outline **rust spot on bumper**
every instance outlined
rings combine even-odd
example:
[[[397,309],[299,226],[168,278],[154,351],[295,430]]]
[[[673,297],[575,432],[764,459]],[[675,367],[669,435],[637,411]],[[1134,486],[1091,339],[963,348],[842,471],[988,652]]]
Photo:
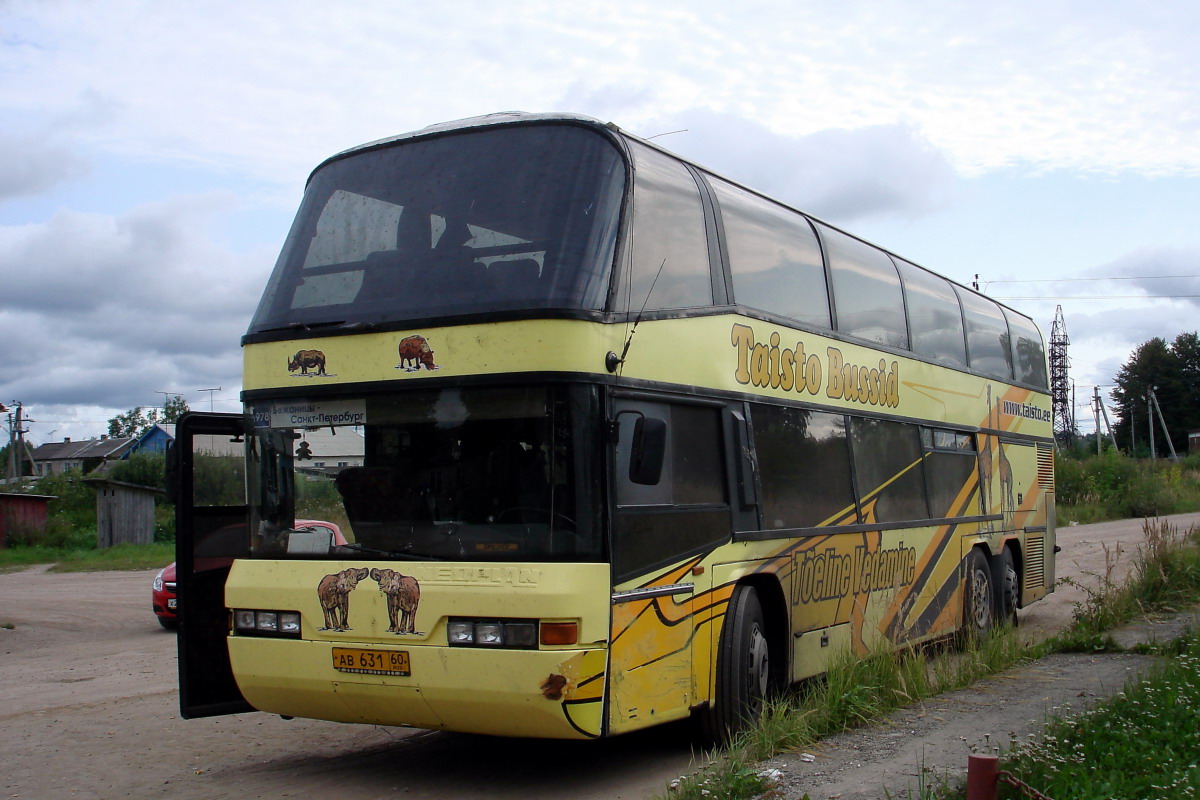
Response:
[[[563,693],[563,689],[568,682],[566,676],[555,674],[550,674],[542,683],[540,687],[544,697],[551,700],[558,700],[562,699]]]

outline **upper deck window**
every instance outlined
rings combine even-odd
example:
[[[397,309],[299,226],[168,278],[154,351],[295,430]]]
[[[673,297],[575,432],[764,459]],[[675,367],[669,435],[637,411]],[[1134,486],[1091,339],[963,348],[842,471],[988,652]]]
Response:
[[[699,189],[694,178],[681,162],[643,145],[631,141],[636,173],[633,203],[632,261],[629,274],[622,277],[616,311],[654,310],[712,306],[713,297],[707,238]]]
[[[912,351],[950,366],[967,367],[967,362],[962,313],[957,295],[947,280],[901,259],[894,259],[904,279],[912,341]]]
[[[709,178],[720,204],[736,303],[823,328],[831,328],[826,278],[819,244],[808,220],[791,210],[718,179]]]
[[[832,279],[832,291],[838,331],[877,343],[906,349],[909,342],[900,281],[894,264],[885,252],[824,225],[818,225],[820,236],[825,245]]]
[[[970,367],[986,375],[1008,381],[1013,380],[1012,359],[1009,330],[1002,308],[990,299],[963,289],[958,291],[965,314]]]
[[[1028,384],[1044,389],[1049,387],[1046,355],[1041,334],[1031,320],[1008,309],[1004,309],[1011,333],[1012,347],[1012,358],[1016,381]]]
[[[250,328],[251,333],[290,326],[394,321],[496,311],[553,309],[602,310],[609,285],[625,178],[624,162],[616,147],[599,134],[578,126],[558,124],[491,128],[397,143],[332,160],[313,174],[295,222]]]

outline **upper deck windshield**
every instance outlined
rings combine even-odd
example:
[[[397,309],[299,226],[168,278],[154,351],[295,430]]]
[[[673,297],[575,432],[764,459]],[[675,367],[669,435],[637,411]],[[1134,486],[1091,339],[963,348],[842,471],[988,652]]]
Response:
[[[565,124],[496,127],[399,142],[333,159],[313,173],[302,204],[248,333],[252,334],[294,326],[381,323],[494,311],[555,309],[602,310],[607,294],[625,178],[624,162],[616,147],[599,133],[580,126]]]
[[[256,406],[255,415],[260,425],[250,445],[254,555],[327,557],[344,538],[347,556],[431,560],[510,561],[596,561],[604,557],[595,503],[587,491],[597,477],[595,436],[596,394],[587,388],[450,389],[329,401],[290,401]],[[323,419],[364,423],[292,426],[294,422],[317,422]]]

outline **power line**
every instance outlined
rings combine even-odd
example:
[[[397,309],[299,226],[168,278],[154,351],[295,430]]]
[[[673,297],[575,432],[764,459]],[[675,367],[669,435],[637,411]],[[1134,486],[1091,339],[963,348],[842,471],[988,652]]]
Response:
[[[1103,277],[1080,277],[1056,279],[1030,279],[1026,280],[1010,279],[995,280],[983,282],[985,287],[994,283],[1034,283],[1057,282],[1092,281],[1104,281],[1164,279],[1191,278],[1200,278],[1200,275],[1167,275],[1163,276],[1125,276]]]
[[[1130,295],[1116,296],[1112,295],[1104,296],[1087,295],[1073,296],[998,296],[991,299],[1018,300],[1071,300],[1075,301],[1092,300],[1137,299],[1191,299],[1200,298],[1200,295]]]

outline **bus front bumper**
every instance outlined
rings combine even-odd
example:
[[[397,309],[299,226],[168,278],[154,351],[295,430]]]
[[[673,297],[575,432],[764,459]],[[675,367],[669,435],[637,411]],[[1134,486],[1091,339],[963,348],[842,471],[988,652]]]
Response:
[[[439,646],[375,646],[367,644],[231,636],[228,641],[233,674],[246,701],[261,711],[289,716],[383,725],[395,725],[507,736],[553,738],[592,738],[602,734],[603,693],[607,653],[606,649],[512,650]],[[334,646],[383,654],[408,653],[408,675],[338,670],[334,665]]]

